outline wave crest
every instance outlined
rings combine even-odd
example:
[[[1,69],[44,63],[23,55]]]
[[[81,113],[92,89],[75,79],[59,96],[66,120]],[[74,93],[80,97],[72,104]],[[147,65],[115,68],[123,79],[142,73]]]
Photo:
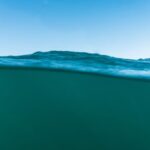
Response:
[[[138,59],[140,60],[125,59],[117,58],[109,56],[97,54],[91,54],[83,52],[60,51],[50,51],[48,52],[36,52],[30,55],[14,56],[0,57],[0,66],[7,66],[32,67],[41,68],[54,69],[58,69],[71,70],[78,71],[95,73],[100,74],[105,74],[110,75],[131,77],[140,78],[149,78],[150,80],[150,59]]]

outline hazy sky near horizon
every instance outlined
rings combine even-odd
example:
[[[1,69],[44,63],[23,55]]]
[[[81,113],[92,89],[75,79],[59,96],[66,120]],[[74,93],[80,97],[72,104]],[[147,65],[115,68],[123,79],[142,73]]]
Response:
[[[110,55],[118,57],[133,58],[139,58],[150,57],[150,0],[0,0],[0,55],[11,55],[31,53],[37,51],[60,50],[86,51],[87,52],[98,53]]]

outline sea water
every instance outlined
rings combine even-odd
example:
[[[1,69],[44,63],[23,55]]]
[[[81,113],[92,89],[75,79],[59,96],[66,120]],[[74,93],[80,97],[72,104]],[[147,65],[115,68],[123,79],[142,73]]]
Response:
[[[5,66],[24,67],[45,68],[50,69],[67,70],[92,73],[98,74],[102,74],[116,76],[120,76],[138,78],[142,78],[149,79],[150,77],[150,59],[137,59],[139,60],[125,59],[117,58],[104,55],[96,54],[91,54],[83,52],[58,51],[51,51],[47,52],[36,52],[32,54],[28,55],[18,56],[14,56],[0,57],[0,66]]]
[[[149,59],[142,60],[132,60],[116,58],[102,55],[71,52],[63,52],[54,51],[45,53],[39,52],[30,55],[1,57],[0,60],[0,143],[0,150],[134,150],[150,150],[150,88]]]

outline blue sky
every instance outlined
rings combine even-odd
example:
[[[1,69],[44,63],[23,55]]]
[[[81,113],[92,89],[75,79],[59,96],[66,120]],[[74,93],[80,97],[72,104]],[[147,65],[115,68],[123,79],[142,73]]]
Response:
[[[87,52],[98,53],[127,58],[139,58],[150,57],[150,0],[0,0],[0,55],[14,55],[31,53],[37,51],[60,50],[86,51]]]

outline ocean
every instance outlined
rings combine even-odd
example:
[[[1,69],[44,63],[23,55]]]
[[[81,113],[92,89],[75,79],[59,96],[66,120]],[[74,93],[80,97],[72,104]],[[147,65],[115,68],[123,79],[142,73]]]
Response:
[[[142,59],[136,60],[116,58],[103,55],[63,51],[65,52],[55,51],[48,52],[39,52],[29,55],[0,57],[0,117],[1,121],[0,126],[0,149],[3,150],[134,150],[150,150],[150,80],[150,59]]]
[[[72,71],[76,71],[88,73],[101,74],[115,76],[134,78],[150,79],[150,59],[136,59],[138,60],[127,59],[117,58],[104,55],[96,54],[91,54],[83,52],[60,51],[59,51],[51,51],[47,52],[36,52],[32,54],[28,55],[16,56],[10,56],[0,57],[0,66],[3,67],[22,67],[31,68],[52,69],[63,70]]]

